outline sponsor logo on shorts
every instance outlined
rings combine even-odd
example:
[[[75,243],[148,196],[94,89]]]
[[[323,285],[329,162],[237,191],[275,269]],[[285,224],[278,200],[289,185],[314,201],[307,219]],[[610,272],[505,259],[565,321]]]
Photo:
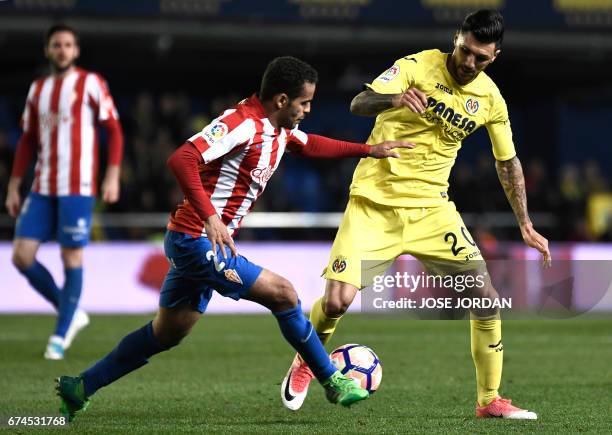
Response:
[[[465,106],[466,110],[469,114],[474,114],[478,111],[479,107],[479,104],[477,100],[471,98],[466,101],[466,102]]]
[[[75,241],[83,240],[88,232],[87,220],[84,218],[78,218],[76,226],[66,226],[62,227],[63,232],[67,234],[72,234],[72,240]]]
[[[226,269],[224,272],[225,278],[229,281],[234,282],[239,284],[243,284],[243,282],[236,270],[232,269]]]
[[[332,265],[332,271],[335,273],[341,273],[345,271],[347,266],[347,261],[345,257],[339,256],[334,261]]]
[[[482,253],[478,250],[477,250],[465,255],[465,263],[467,263],[472,259],[480,256],[481,254]]]

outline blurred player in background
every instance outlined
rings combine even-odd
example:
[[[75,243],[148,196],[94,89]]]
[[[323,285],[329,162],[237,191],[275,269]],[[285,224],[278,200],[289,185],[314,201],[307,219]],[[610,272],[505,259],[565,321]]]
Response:
[[[48,343],[43,357],[54,360],[62,359],[77,333],[89,323],[88,315],[78,307],[83,281],[82,254],[90,236],[91,217],[97,191],[98,149],[97,124],[104,126],[108,134],[108,155],[107,168],[101,190],[103,201],[115,203],[119,197],[119,180],[123,141],[122,133],[114,103],[105,81],[100,75],[76,67],[75,62],[79,55],[79,40],[75,30],[65,25],[55,25],[46,32],[44,51],[50,63],[51,74],[36,80],[30,86],[22,119],[23,133],[18,143],[7,194],[6,207],[11,217],[17,217],[13,250],[13,263],[27,279],[31,286],[53,305],[58,312],[56,328]],[[40,244],[55,237],[61,246],[61,256],[65,273],[64,286],[60,289],[47,269],[35,259]],[[35,154],[37,155],[34,183],[28,196],[22,205],[20,190],[22,181]]]
[[[341,316],[345,313],[359,290],[371,284],[374,276],[383,274],[398,256],[408,253],[419,259],[428,271],[441,275],[484,274],[485,285],[466,292],[465,297],[496,299],[498,295],[490,282],[482,256],[447,194],[449,174],[463,139],[483,125],[487,128],[492,143],[498,175],[518,222],[524,242],[541,252],[546,265],[551,264],[547,240],[535,231],[528,215],[523,172],[515,151],[506,104],[494,82],[482,71],[499,56],[504,30],[503,18],[498,11],[481,10],[467,16],[454,38],[454,51],[449,55],[434,49],[401,58],[354,99],[351,105],[352,114],[378,117],[367,143],[375,143],[385,140],[408,140],[417,144],[413,150],[400,150],[400,159],[361,159],[354,174],[348,206],[334,243],[325,275],[327,282],[324,296],[314,303],[310,318],[323,343],[329,341]],[[502,372],[503,350],[499,312],[495,309],[471,311],[471,350],[476,369],[477,391],[476,416],[521,419],[537,419],[536,414],[516,407],[498,395]],[[284,382],[289,383],[291,394],[282,398],[289,409],[298,410],[305,398],[312,374],[303,360],[296,356]]]
[[[62,401],[61,410],[70,420],[89,403],[88,398],[101,388],[146,364],[151,356],[176,346],[188,334],[204,312],[214,291],[236,300],[245,299],[259,303],[272,311],[285,338],[308,363],[325,389],[329,401],[347,406],[368,397],[368,393],[336,370],[308,319],[303,315],[298,297],[290,282],[278,275],[251,262],[237,253],[232,237],[263,191],[279,164],[285,150],[308,157],[323,158],[369,156],[376,158],[398,157],[393,148],[413,146],[406,143],[391,141],[372,146],[344,142],[302,132],[296,127],[310,111],[318,76],[317,72],[309,65],[293,57],[280,57],[271,62],[264,73],[259,94],[246,99],[229,109],[175,151],[167,163],[177,179],[186,198],[171,215],[165,239],[165,253],[171,266],[161,290],[158,314],[153,321],[123,338],[113,351],[76,377],[63,376],[58,379],[57,391]]]

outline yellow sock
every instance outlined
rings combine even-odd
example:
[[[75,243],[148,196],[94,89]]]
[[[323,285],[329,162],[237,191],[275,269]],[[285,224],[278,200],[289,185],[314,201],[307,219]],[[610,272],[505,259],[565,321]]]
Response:
[[[470,321],[471,333],[471,351],[476,370],[477,392],[477,399],[480,406],[488,405],[497,395],[501,380],[503,361],[503,345],[501,341],[501,322],[499,314],[489,318],[479,319],[472,317]]]
[[[327,316],[323,310],[323,297],[314,302],[310,315],[310,320],[318,335],[323,345],[327,344],[331,338],[341,317],[332,318]]]

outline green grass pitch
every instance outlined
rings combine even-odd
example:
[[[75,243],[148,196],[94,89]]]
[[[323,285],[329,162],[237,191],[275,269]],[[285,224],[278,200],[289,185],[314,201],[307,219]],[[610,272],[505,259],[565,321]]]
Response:
[[[192,333],[179,347],[152,358],[150,364],[97,393],[92,399],[91,407],[63,432],[108,434],[161,433],[424,433],[612,433],[612,320],[508,321],[504,323],[505,360],[502,393],[521,406],[531,408],[540,415],[537,421],[476,420],[473,416],[475,397],[474,372],[469,346],[469,324],[465,321],[420,321],[394,317],[350,315],[342,321],[330,348],[350,341],[369,345],[378,353],[383,365],[383,387],[370,399],[350,409],[343,409],[326,402],[321,388],[313,382],[309,397],[300,412],[290,412],[282,407],[278,387],[294,353],[282,339],[273,316],[210,316],[203,317]],[[42,354],[54,321],[50,316],[5,316],[0,316],[0,410],[5,430],[22,433],[57,431],[49,428],[6,428],[7,416],[56,415],[59,402],[53,392],[53,378],[62,374],[76,374],[108,352],[123,335],[143,325],[151,316],[93,316],[92,324],[78,337],[64,362],[43,361]]]

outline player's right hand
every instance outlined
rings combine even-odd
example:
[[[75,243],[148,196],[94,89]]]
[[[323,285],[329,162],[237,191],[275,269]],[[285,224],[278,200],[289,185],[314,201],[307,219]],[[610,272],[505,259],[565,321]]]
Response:
[[[410,88],[400,95],[393,103],[394,107],[407,107],[412,111],[419,114],[423,114],[428,106],[427,97],[425,93],[420,90],[416,88]]]
[[[13,189],[9,188],[7,193],[7,197],[5,203],[7,209],[10,216],[14,218],[18,216],[21,206],[21,198],[18,189]]]
[[[212,245],[212,249],[216,258],[217,252],[217,244],[219,244],[223,258],[226,259],[226,245],[230,249],[232,256],[237,257],[237,250],[227,228],[220,219],[218,215],[215,214],[208,217],[204,222],[204,226],[207,237]]]

